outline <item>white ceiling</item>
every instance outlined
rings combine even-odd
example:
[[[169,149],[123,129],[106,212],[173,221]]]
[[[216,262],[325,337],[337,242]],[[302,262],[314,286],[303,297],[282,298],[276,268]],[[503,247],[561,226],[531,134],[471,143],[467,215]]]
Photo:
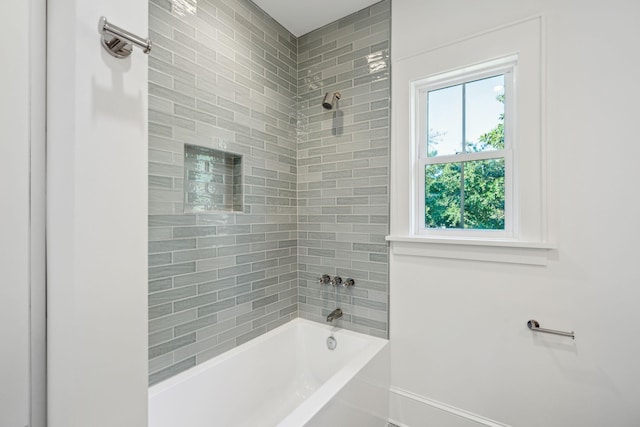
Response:
[[[268,0],[252,0],[256,4],[297,37],[307,33],[378,2],[379,0]]]

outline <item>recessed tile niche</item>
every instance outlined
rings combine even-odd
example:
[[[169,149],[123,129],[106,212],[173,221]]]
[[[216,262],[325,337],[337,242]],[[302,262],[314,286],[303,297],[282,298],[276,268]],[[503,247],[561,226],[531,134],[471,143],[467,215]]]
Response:
[[[243,212],[242,175],[242,156],[222,151],[194,145],[185,144],[184,149],[184,213],[216,212]]]

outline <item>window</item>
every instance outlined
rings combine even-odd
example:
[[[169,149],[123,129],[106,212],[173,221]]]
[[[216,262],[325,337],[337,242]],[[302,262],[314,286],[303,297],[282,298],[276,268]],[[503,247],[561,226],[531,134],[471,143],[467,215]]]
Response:
[[[417,234],[454,236],[512,237],[513,233],[513,164],[512,153],[514,143],[511,130],[514,122],[513,98],[515,98],[513,80],[516,63],[515,58],[512,57],[434,76],[413,83],[414,97],[415,148],[416,200],[415,226]]]
[[[392,122],[390,235],[386,237],[394,254],[401,255],[538,265],[546,264],[549,251],[554,247],[547,236],[545,116],[545,78],[544,23],[542,17],[533,17],[428,49],[394,61]]]

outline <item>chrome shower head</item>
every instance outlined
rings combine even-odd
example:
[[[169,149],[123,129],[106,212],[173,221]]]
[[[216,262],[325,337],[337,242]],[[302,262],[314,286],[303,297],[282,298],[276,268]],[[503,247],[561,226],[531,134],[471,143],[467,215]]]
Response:
[[[323,108],[329,110],[333,109],[339,99],[341,98],[341,94],[338,92],[332,92],[330,93],[326,93],[323,99],[322,104]]]

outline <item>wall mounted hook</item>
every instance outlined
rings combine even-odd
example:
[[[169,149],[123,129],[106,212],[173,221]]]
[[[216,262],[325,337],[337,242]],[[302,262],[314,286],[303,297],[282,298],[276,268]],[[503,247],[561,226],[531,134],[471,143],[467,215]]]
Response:
[[[127,58],[132,52],[134,45],[139,47],[147,55],[151,50],[152,44],[149,38],[144,39],[108,22],[107,18],[103,16],[99,19],[98,27],[98,31],[102,36],[101,42],[103,46],[109,54],[117,58]]]

